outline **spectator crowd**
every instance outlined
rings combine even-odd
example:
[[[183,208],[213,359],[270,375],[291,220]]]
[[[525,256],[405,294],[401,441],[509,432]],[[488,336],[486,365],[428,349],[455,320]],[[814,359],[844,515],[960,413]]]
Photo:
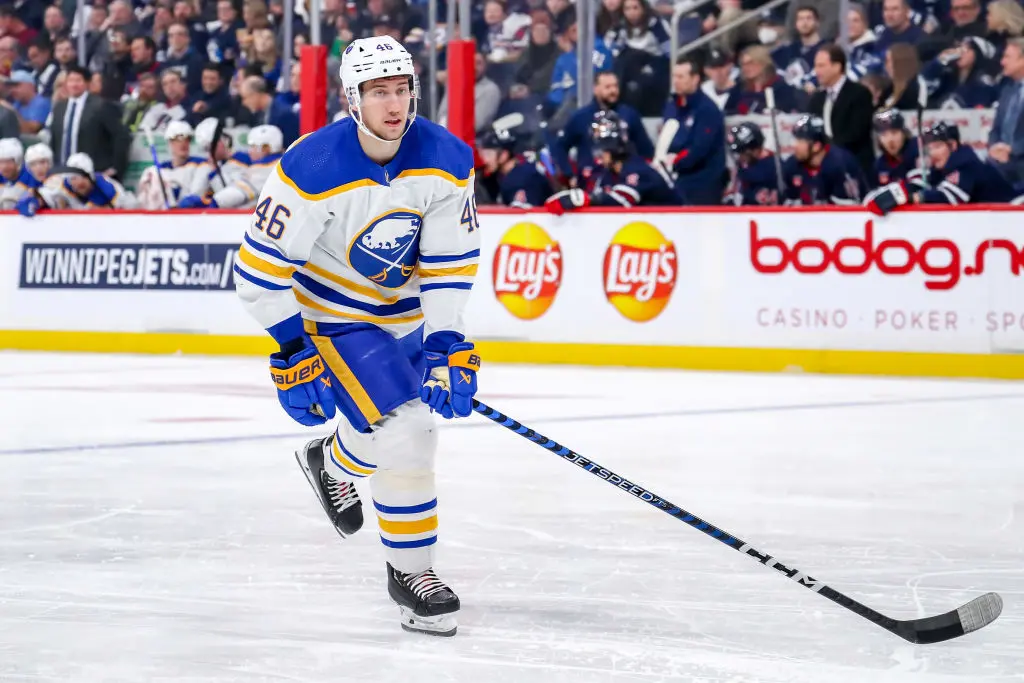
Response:
[[[839,2],[796,0],[778,10],[760,12],[761,0],[716,0],[679,20],[677,42],[683,55],[671,55],[673,0],[598,0],[592,74],[578,74],[576,6],[569,0],[474,0],[471,30],[476,42],[474,99],[481,203],[543,206],[557,214],[590,205],[865,203],[877,211],[917,201],[1009,201],[1024,192],[1024,8],[1019,0],[868,0],[838,17]],[[299,134],[301,65],[283,62],[284,26],[291,23],[294,56],[309,39],[308,1],[296,0],[292,18],[281,0],[91,0],[78,16],[75,0],[0,0],[0,207],[33,212],[43,207],[252,207],[270,167]],[[389,35],[412,51],[422,81],[428,76],[427,4],[422,0],[314,0],[320,2],[321,35],[329,50],[329,74],[335,80],[342,52],[354,38]],[[955,124],[909,130],[901,112],[937,109],[954,118],[958,110],[996,108],[984,160],[961,142]],[[759,125],[727,125],[727,116],[804,114],[793,129],[794,155],[776,159]],[[125,186],[133,135],[163,136],[171,158],[146,171],[131,192]],[[437,112],[421,101],[420,114],[445,123],[448,106],[444,29],[449,3],[439,0]],[[347,116],[347,102],[333,79],[328,113],[334,119]],[[235,150],[226,129],[249,129],[247,148]],[[593,101],[576,102],[580,78],[593,79]],[[651,139],[643,119],[661,118],[660,135]],[[743,12],[755,12],[756,20],[730,25]]]

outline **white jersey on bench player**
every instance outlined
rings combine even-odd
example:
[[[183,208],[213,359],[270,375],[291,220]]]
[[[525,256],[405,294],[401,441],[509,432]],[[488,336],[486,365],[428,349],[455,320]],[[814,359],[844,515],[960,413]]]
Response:
[[[248,166],[248,156],[242,153],[232,153],[232,141],[230,136],[222,133],[220,140],[213,144],[218,122],[216,118],[206,118],[195,129],[195,140],[207,157],[193,175],[191,187],[188,188],[188,194],[207,200],[219,191],[231,186],[242,177]],[[211,158],[216,158],[219,167],[214,167]]]
[[[194,178],[206,161],[201,157],[191,156],[190,148],[193,131],[191,125],[184,121],[172,121],[167,126],[164,133],[171,159],[160,164],[158,174],[156,166],[149,166],[142,174],[136,188],[136,194],[142,207],[149,210],[157,210],[176,206],[179,200],[189,192]],[[160,182],[161,177],[163,182],[163,189]]]
[[[251,129],[248,136],[249,165],[241,176],[231,185],[215,193],[211,202],[211,206],[227,208],[253,207],[267,179],[279,161],[283,152],[283,134],[278,127],[271,125],[260,125]]]

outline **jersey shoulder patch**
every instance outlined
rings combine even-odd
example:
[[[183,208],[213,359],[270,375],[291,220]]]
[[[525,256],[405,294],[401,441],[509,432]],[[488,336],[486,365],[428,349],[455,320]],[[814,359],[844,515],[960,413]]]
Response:
[[[464,186],[473,172],[474,164],[472,148],[443,127],[424,118],[417,118],[403,140],[397,158],[396,177],[402,174],[413,175],[435,175],[446,179],[460,186]]]
[[[309,134],[291,146],[280,159],[279,174],[283,180],[308,199],[322,199],[352,188],[354,184],[382,184],[382,169],[367,157],[360,147],[355,121],[350,118],[345,118]]]

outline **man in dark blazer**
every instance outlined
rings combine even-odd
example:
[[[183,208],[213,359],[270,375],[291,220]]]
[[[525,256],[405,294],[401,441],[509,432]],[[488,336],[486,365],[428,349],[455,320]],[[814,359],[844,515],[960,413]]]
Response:
[[[989,136],[989,158],[1014,186],[1024,185],[1024,38],[1015,38],[1007,42],[1001,61],[1004,80],[1002,84],[992,127]]]
[[[116,105],[88,92],[89,71],[83,67],[75,65],[68,68],[65,83],[68,99],[56,104],[52,112],[51,133],[51,146],[54,152],[55,165],[63,165],[73,153],[82,152],[90,156],[97,171],[123,179],[127,168],[131,139],[128,129],[122,122],[121,113]]]
[[[812,95],[809,106],[809,112],[825,120],[826,130],[834,145],[844,148],[855,156],[868,176],[874,164],[874,154],[872,134],[873,99],[869,90],[864,86],[846,78],[847,61],[846,54],[840,46],[828,44],[821,47],[814,57],[814,69],[820,89]]]

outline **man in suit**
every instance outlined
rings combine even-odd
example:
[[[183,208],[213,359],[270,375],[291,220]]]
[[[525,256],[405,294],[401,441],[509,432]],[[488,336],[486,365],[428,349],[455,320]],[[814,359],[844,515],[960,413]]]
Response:
[[[820,88],[810,99],[809,110],[812,115],[819,116],[824,120],[827,134],[835,145],[843,148],[852,153],[867,175],[871,172],[874,162],[872,131],[873,101],[870,91],[864,86],[846,78],[847,60],[844,50],[836,45],[824,45],[817,52],[814,59],[814,69]]]
[[[1015,38],[1008,42],[1001,61],[1004,76],[994,120],[989,136],[989,158],[1010,182],[1016,185],[1024,184],[1024,38]]]
[[[83,67],[75,65],[68,68],[65,83],[68,99],[55,105],[52,116],[51,137],[56,163],[63,166],[72,154],[79,152],[88,154],[98,172],[123,178],[127,167],[131,138],[128,130],[121,121],[121,114],[116,105],[89,93],[88,88],[90,73]]]

